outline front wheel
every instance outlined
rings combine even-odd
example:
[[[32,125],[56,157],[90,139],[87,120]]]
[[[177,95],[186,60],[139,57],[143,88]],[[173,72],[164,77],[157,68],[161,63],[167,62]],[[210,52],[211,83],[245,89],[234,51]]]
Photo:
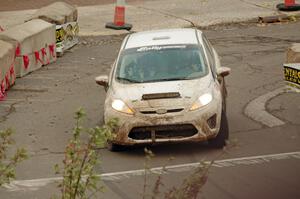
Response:
[[[225,112],[223,111],[222,110],[221,118],[221,122],[220,129],[216,137],[212,139],[208,140],[209,145],[215,148],[222,148],[226,145],[226,141],[229,137],[229,130],[227,117]]]
[[[125,147],[121,145],[115,144],[110,141],[108,141],[107,144],[107,149],[112,152],[114,152],[123,151]]]

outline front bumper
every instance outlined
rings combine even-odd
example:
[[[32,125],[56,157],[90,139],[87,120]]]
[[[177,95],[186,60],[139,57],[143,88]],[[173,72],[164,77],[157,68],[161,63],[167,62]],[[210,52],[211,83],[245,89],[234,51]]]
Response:
[[[199,141],[204,141],[217,135],[219,131],[220,125],[222,105],[220,101],[214,100],[206,106],[194,111],[184,110],[177,113],[167,113],[162,115],[156,114],[146,114],[136,113],[133,115],[124,114],[116,111],[110,107],[106,107],[105,114],[105,122],[112,118],[118,118],[119,122],[118,124],[119,128],[113,133],[117,134],[112,142],[116,144],[125,145],[129,145],[153,143],[176,142]],[[208,120],[213,118],[215,120],[213,125],[209,124]],[[132,136],[133,134],[138,135],[138,133],[145,134],[144,136]],[[189,130],[188,133],[181,133],[181,130],[185,131]],[[167,136],[162,136],[165,132]]]

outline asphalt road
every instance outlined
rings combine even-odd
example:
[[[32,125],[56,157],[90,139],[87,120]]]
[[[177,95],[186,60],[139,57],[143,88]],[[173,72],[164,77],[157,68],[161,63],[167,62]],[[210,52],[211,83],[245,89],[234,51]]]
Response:
[[[294,93],[284,94],[269,101],[266,106],[271,113],[285,121],[284,125],[270,128],[245,116],[244,110],[249,102],[260,96],[283,86],[283,72],[282,65],[284,61],[286,48],[293,42],[299,42],[300,22],[263,26],[248,26],[236,25],[211,28],[204,31],[221,56],[223,65],[232,68],[232,73],[227,79],[229,95],[228,102],[228,114],[231,142],[237,145],[226,152],[209,148],[205,144],[173,144],[154,146],[149,146],[156,155],[151,162],[151,167],[160,167],[166,165],[180,165],[163,176],[165,190],[180,183],[191,171],[189,163],[196,163],[203,160],[221,160],[211,168],[207,184],[202,188],[200,198],[278,198],[300,199],[300,146],[299,115],[300,111],[299,100],[299,94]],[[52,178],[54,176],[53,165],[60,162],[63,156],[63,150],[71,134],[74,123],[73,114],[78,107],[83,107],[87,113],[85,125],[89,127],[101,124],[103,104],[105,94],[104,90],[95,84],[94,77],[101,74],[107,74],[120,46],[123,36],[107,36],[105,37],[90,37],[82,38],[81,43],[67,53],[55,63],[45,67],[17,81],[17,85],[9,92],[6,101],[0,103],[0,128],[13,127],[16,132],[15,136],[18,146],[23,146],[27,148],[31,157],[20,165],[17,170],[17,180],[14,186],[0,189],[0,198],[48,198],[55,193],[59,193]],[[112,153],[105,149],[99,150],[102,161],[101,167],[97,168],[97,172],[106,174],[104,181],[107,191],[101,194],[101,198],[141,198],[143,187],[143,176],[138,170],[143,168],[145,158],[142,147],[137,147],[118,153]],[[151,176],[148,181],[149,189],[154,186],[155,176]],[[25,180],[40,179],[35,182]],[[172,161],[168,160],[173,157]]]

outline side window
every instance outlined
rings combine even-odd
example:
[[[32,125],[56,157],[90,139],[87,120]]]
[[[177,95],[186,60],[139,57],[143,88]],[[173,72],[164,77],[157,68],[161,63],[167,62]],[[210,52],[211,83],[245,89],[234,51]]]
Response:
[[[216,76],[216,65],[214,57],[213,51],[208,41],[203,34],[203,41],[205,49],[206,53],[207,52],[209,64],[211,68],[213,75]]]

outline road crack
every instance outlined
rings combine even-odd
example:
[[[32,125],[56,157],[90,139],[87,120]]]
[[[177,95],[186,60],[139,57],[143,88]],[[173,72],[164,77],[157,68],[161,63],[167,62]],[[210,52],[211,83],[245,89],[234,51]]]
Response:
[[[23,100],[21,101],[15,102],[9,105],[8,111],[2,116],[0,116],[0,123],[1,123],[7,120],[7,117],[14,112],[15,112],[16,109],[15,106],[16,105],[22,102],[24,102]]]

